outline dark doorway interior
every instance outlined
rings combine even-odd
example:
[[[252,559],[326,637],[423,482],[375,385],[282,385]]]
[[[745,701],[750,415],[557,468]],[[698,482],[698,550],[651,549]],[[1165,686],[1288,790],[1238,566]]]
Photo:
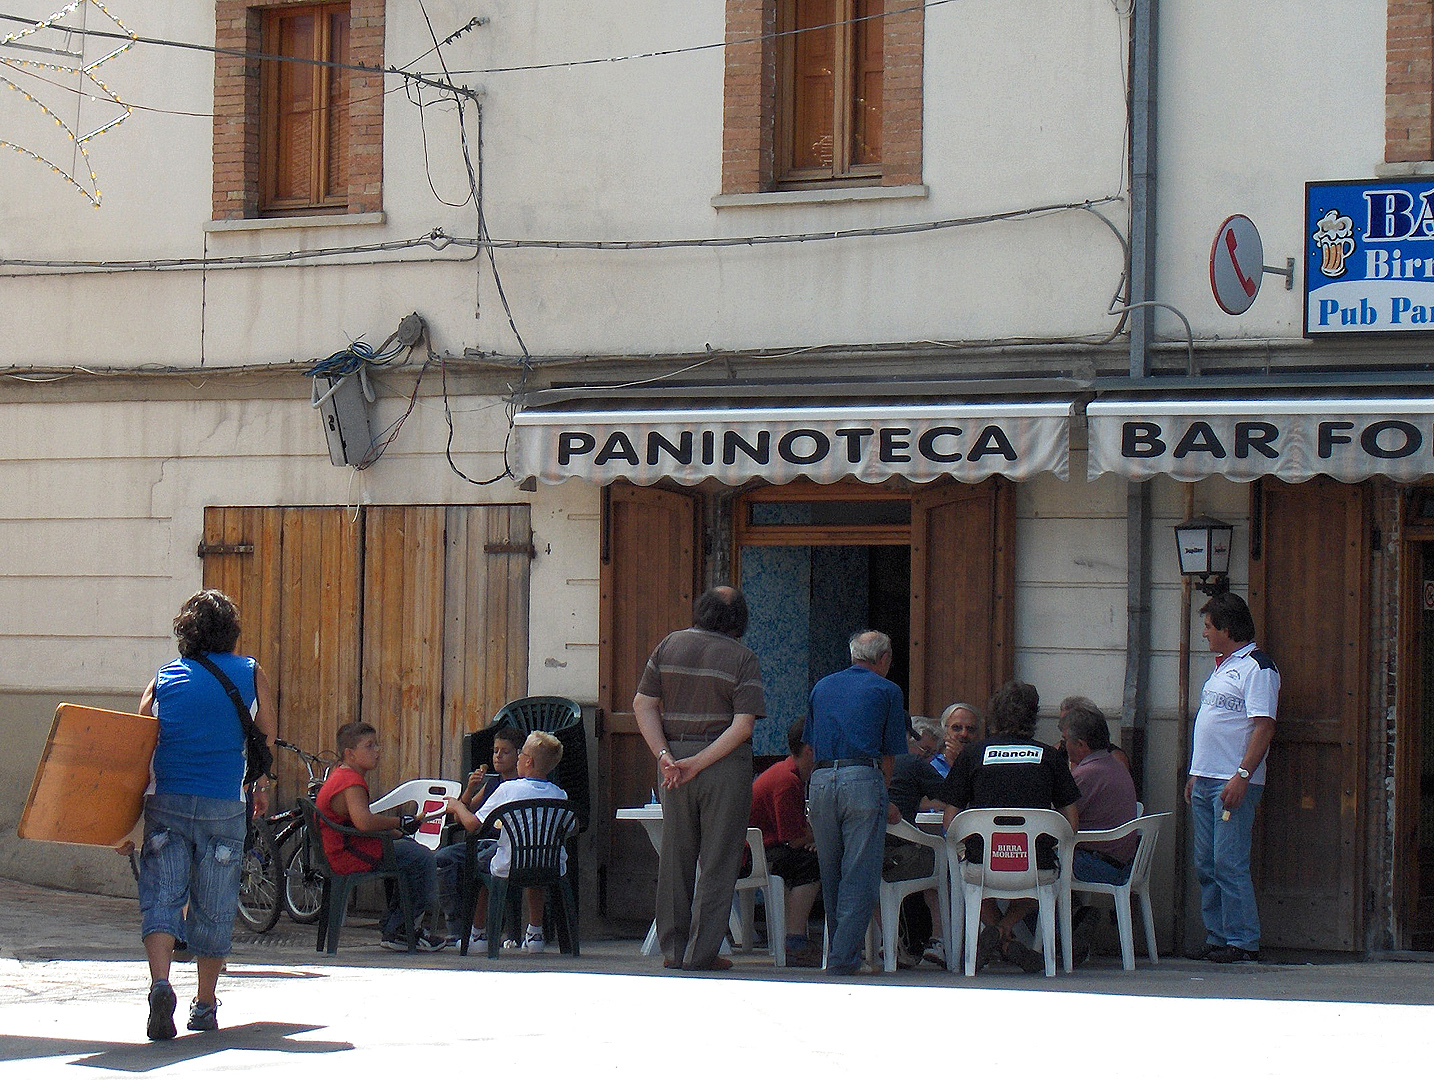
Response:
[[[909,679],[910,549],[908,545],[753,545],[742,549],[741,584],[752,614],[745,641],[761,659],[768,716],[758,723],[753,748],[758,755],[786,754],[786,728],[805,713],[807,696],[815,680],[849,665],[848,640],[852,633],[865,628],[881,629],[893,639],[894,662],[889,676],[906,693]]]

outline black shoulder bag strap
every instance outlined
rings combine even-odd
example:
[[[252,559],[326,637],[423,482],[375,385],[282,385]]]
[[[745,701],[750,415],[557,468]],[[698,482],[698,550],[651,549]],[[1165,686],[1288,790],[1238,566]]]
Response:
[[[238,689],[222,670],[205,655],[196,655],[190,658],[210,672],[219,682],[234,705],[246,743],[246,766],[244,782],[246,786],[265,775],[272,775],[273,755],[267,744],[267,740],[257,727]]]

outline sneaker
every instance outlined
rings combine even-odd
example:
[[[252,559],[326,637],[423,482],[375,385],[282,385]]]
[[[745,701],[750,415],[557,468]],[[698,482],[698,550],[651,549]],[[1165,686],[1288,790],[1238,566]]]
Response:
[[[1042,954],[1027,946],[1018,939],[1013,937],[1005,944],[1002,955],[1005,960],[1018,966],[1027,974],[1034,974],[1045,970],[1045,961]]]
[[[523,950],[530,953],[544,953],[546,943],[542,929],[531,925],[526,930],[522,946]]]
[[[1247,950],[1237,946],[1227,944],[1213,949],[1207,958],[1212,962],[1220,964],[1245,963],[1258,963],[1260,959],[1259,950]]]
[[[202,1003],[197,998],[192,1000],[186,1029],[193,1031],[213,1031],[218,1029],[217,1016],[217,1008],[220,1003],[217,998],[213,1003]]]
[[[506,938],[502,941],[501,948],[505,950],[516,950],[520,948],[520,943],[516,940],[512,938]]]
[[[485,930],[479,930],[475,929],[470,934],[468,941],[468,946],[470,951],[479,951],[486,952],[488,947],[488,940]]]
[[[440,951],[448,945],[446,939],[432,934],[427,929],[419,929],[416,934],[415,951],[429,953]],[[380,946],[391,951],[408,951],[408,933],[400,929],[381,938]]]
[[[930,963],[944,968],[946,964],[944,942],[940,939],[932,939],[927,944],[922,955],[922,959]]]
[[[977,948],[975,960],[975,969],[978,973],[993,960],[1001,956],[1001,941],[999,928],[992,926],[988,926],[981,929],[977,941]]]
[[[151,987],[148,995],[149,1013],[147,1028],[147,1038],[156,1041],[174,1039],[176,1032],[173,1015],[177,1002],[176,996],[170,983],[166,980],[158,980]]]

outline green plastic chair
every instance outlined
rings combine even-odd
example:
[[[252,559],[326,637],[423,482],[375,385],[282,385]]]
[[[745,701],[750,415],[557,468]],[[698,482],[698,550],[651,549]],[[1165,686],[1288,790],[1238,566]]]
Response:
[[[516,726],[526,734],[536,731],[557,732],[573,724],[580,724],[582,720],[581,708],[578,703],[567,698],[552,696],[534,696],[514,700],[505,704],[495,715],[492,726],[496,728],[508,725]]]
[[[411,931],[414,924],[411,900],[405,880],[399,872],[395,856],[392,837],[376,836],[335,822],[318,810],[313,800],[306,796],[298,796],[307,826],[307,842],[310,846],[311,866],[322,880],[316,951],[336,955],[339,934],[353,887],[362,881],[392,879],[397,883],[405,926],[410,928],[408,952],[416,952],[416,935]],[[381,861],[371,871],[343,874],[334,871],[323,846],[319,822],[339,834],[380,840],[382,845]]]
[[[501,940],[502,917],[510,888],[545,887],[551,892],[553,913],[559,917],[558,930],[560,950],[566,937],[570,955],[579,956],[577,904],[568,873],[562,871],[562,854],[566,841],[577,832],[577,815],[565,799],[532,799],[513,802],[495,811],[493,819],[510,840],[511,862],[508,876],[478,875],[474,869],[477,834],[469,834],[464,870],[462,910],[468,912],[464,927],[471,925],[477,897],[477,881],[481,879],[488,886],[488,957],[497,959]],[[459,951],[467,956],[469,942],[466,933]]]

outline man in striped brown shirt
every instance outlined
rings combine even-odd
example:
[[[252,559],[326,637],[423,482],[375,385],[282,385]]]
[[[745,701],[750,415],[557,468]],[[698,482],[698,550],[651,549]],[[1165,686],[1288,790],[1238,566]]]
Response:
[[[705,592],[695,605],[695,626],[668,635],[655,649],[643,672],[633,706],[639,728],[659,764],[662,775],[663,837],[656,896],[656,921],[665,967],[693,970],[726,970],[732,962],[717,955],[726,931],[735,882],[740,873],[750,807],[753,774],[751,736],[756,719],[765,715],[759,663],[754,653],[738,641],[747,627],[747,604],[742,592],[730,586],[718,586]],[[699,858],[702,868],[700,883],[695,878]]]

